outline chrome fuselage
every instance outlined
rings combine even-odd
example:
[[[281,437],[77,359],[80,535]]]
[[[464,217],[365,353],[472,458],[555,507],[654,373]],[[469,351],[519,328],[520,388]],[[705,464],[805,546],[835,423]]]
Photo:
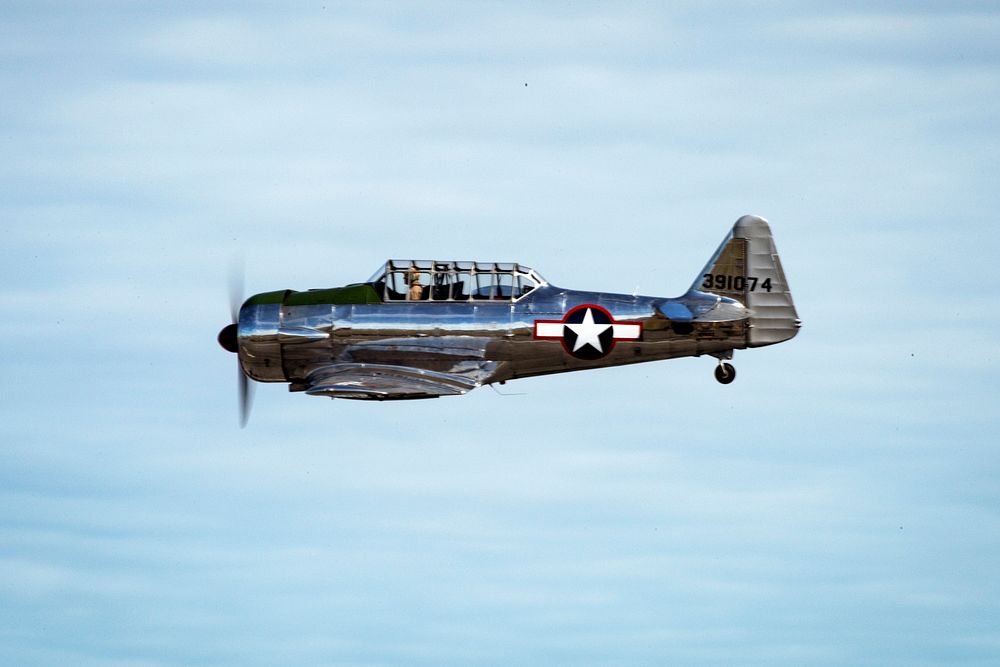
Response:
[[[408,301],[356,304],[312,304],[258,303],[252,298],[239,311],[239,355],[242,368],[249,377],[260,382],[291,382],[291,390],[304,389],[310,374],[318,368],[340,361],[414,367],[459,374],[465,361],[495,362],[497,368],[480,382],[484,384],[537,375],[707,354],[723,355],[728,351],[746,347],[747,308],[734,300],[696,291],[674,299],[572,290],[544,284],[516,301],[413,302]],[[563,341],[536,337],[536,321],[560,321],[566,313],[582,305],[599,306],[616,320],[641,324],[641,338],[616,342],[608,354],[598,359],[581,359],[569,354]]]

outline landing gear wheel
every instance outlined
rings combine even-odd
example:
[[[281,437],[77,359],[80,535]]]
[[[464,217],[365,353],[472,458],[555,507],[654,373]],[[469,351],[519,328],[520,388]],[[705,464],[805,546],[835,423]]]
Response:
[[[720,363],[715,370],[715,377],[718,382],[722,384],[729,384],[733,382],[736,376],[736,370],[730,363]]]

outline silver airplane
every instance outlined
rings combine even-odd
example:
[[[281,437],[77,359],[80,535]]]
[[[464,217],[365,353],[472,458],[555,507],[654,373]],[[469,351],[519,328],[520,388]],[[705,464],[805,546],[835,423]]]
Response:
[[[463,394],[477,387],[524,377],[707,354],[718,359],[714,377],[723,385],[734,381],[736,371],[730,363],[734,350],[772,345],[793,338],[801,326],[767,221],[753,215],[740,218],[684,295],[670,298],[571,290],[551,285],[537,271],[516,263],[389,260],[366,281],[335,288],[303,291],[284,290],[262,293],[247,299],[217,338],[223,348],[239,355],[242,423],[248,412],[247,378],[260,382],[286,382],[290,391],[334,398],[389,400],[429,398]]]

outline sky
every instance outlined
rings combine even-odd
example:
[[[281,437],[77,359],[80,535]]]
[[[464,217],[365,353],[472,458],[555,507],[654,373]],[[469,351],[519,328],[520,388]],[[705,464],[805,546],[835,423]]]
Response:
[[[345,3],[317,2],[0,3],[0,526],[0,663],[25,666],[324,665],[994,665],[1000,662],[1000,429],[997,416],[998,255],[994,216],[1000,205],[1000,13],[994,3],[844,2],[508,3]],[[749,212],[769,219],[804,327],[788,344],[735,353],[736,383],[717,385],[708,357],[522,380],[441,400],[388,403],[330,401],[260,385],[248,428],[238,428],[236,363],[214,340],[228,320],[227,274],[242,259],[247,292],[328,287],[366,279],[387,257],[521,261],[561,287],[672,296],[683,293],[736,219]]]

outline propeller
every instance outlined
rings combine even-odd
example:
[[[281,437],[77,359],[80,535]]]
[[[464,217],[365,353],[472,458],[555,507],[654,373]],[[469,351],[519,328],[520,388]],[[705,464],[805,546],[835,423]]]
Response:
[[[221,347],[229,352],[239,354],[239,340],[238,331],[239,311],[243,301],[244,282],[243,277],[243,263],[235,261],[231,263],[228,279],[228,286],[231,322],[220,331],[217,338]],[[238,375],[238,396],[240,427],[245,427],[248,420],[253,401],[254,386],[249,380],[238,363],[237,367]]]
[[[239,395],[240,427],[244,428],[248,422],[250,411],[252,407],[254,394],[254,386],[240,368],[238,368]]]

